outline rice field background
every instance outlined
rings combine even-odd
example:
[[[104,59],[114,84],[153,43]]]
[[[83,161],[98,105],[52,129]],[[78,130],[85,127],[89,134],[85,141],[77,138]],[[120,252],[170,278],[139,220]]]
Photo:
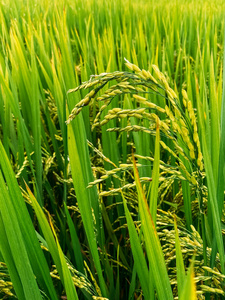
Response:
[[[224,240],[225,224],[224,201],[225,179],[225,114],[224,63],[225,7],[223,1],[187,1],[75,0],[7,1],[1,0],[0,5],[0,293],[0,299],[89,299],[104,300],[131,299],[225,299],[225,273]]]

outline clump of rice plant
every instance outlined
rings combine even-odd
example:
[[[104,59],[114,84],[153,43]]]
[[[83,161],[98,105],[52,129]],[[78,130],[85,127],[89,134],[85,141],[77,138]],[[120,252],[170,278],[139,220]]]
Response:
[[[225,4],[218,1],[157,1],[66,0],[62,1],[39,0],[34,4],[26,0],[2,0],[0,4],[0,229],[0,299],[96,299],[155,299],[183,299],[192,298],[207,299],[224,299],[224,213],[225,95],[223,89],[225,61],[223,66]],[[76,94],[66,92],[77,85]],[[127,57],[128,73],[122,57]]]
[[[206,177],[196,112],[184,89],[181,99],[170,86],[164,74],[160,72],[157,66],[153,65],[154,76],[149,72],[126,60],[126,66],[133,72],[114,72],[91,76],[90,80],[69,91],[71,93],[80,90],[90,90],[82,100],[78,102],[69,115],[66,123],[69,124],[82,111],[83,107],[96,105],[99,109],[93,120],[92,130],[108,124],[115,125],[112,127],[108,126],[106,131],[118,133],[118,140],[125,132],[134,152],[136,148],[134,134],[144,132],[154,141],[159,129],[160,137],[161,158],[159,164],[158,207],[167,207],[170,211],[185,219],[180,223],[179,230],[181,249],[183,257],[183,263],[187,266],[191,258],[195,256],[195,281],[197,285],[197,292],[200,298],[204,299],[204,294],[208,292],[223,295],[223,278],[219,256],[216,257],[215,269],[208,267],[212,250],[205,243],[205,225],[202,221],[202,216],[207,214],[208,202],[208,190],[205,177]],[[136,192],[137,184],[133,174],[133,163],[131,154],[127,154],[126,163],[114,164],[108,159],[112,166],[110,170],[102,169],[99,177],[89,184],[88,189],[97,184],[100,198],[104,199],[109,196],[122,194],[133,213],[133,221],[137,218],[139,211],[139,206]],[[166,220],[167,213],[160,209],[157,213],[156,225],[171,283],[174,288],[173,292],[177,294],[177,284],[175,267],[176,251],[174,247],[175,235],[173,228],[173,218]],[[154,163],[155,159],[154,153],[149,152],[149,157],[134,153],[134,158],[143,162],[137,164],[138,169],[144,168],[143,161]],[[149,183],[155,180],[153,172],[151,177],[139,177],[149,202]],[[111,179],[113,185],[113,178],[120,180],[120,187],[110,187],[106,191],[104,181]],[[118,97],[120,106],[109,109],[109,105]],[[99,157],[106,161],[104,154],[89,143]],[[129,98],[130,108],[123,108],[123,100]],[[136,221],[135,225],[142,229],[141,221]],[[155,94],[164,101],[156,101]],[[193,225],[201,227],[198,233]],[[217,273],[219,279],[213,280]],[[177,192],[172,196],[173,189]],[[120,229],[128,226],[124,224]],[[173,186],[177,184],[177,190]],[[131,193],[136,196],[130,197]],[[96,166],[92,168],[96,171]],[[117,120],[112,123],[111,120]]]
[[[82,89],[92,88],[81,101],[77,103],[68,118],[67,125],[79,114],[83,107],[88,105],[95,100],[102,103],[92,125],[92,129],[107,124],[113,119],[117,119],[118,127],[108,128],[107,131],[121,133],[126,132],[132,140],[131,133],[138,132],[144,132],[151,136],[155,136],[157,123],[159,127],[161,137],[160,144],[162,150],[168,152],[167,161],[160,160],[160,185],[159,190],[161,194],[171,187],[175,180],[184,181],[188,182],[191,188],[191,193],[195,195],[199,202],[199,209],[204,211],[204,204],[207,194],[207,188],[204,184],[204,180],[205,174],[204,169],[203,158],[198,131],[197,121],[195,112],[185,90],[182,91],[182,103],[173,89],[171,89],[164,75],[159,70],[157,66],[153,66],[155,77],[148,71],[139,69],[137,66],[127,61],[126,66],[135,73],[125,72],[120,72],[106,73],[92,76],[90,80],[84,83],[75,89],[69,91],[69,93]],[[121,163],[95,181],[90,183],[89,186],[102,182],[110,176],[114,175],[118,172],[132,170],[133,163]],[[109,105],[118,94],[123,100],[128,94],[131,102],[135,102],[134,108],[124,109],[120,107],[116,107],[112,109],[107,109]],[[158,95],[164,99],[164,107],[158,105],[151,100],[152,94]],[[154,157],[135,154],[136,158],[152,162],[154,161]],[[106,191],[101,192],[102,196],[106,196],[112,193],[119,192],[121,187],[116,190]],[[114,81],[116,83],[110,86],[99,95],[104,86]],[[125,128],[121,126],[122,121],[125,117],[127,120]],[[141,178],[142,181],[150,181],[152,178]],[[168,163],[172,158],[175,162],[174,165]],[[139,121],[135,124],[131,120],[135,118]],[[148,128],[144,124],[147,119]],[[101,116],[105,110],[104,117]],[[130,161],[129,154],[127,160]],[[179,191],[175,197],[179,195]],[[132,184],[129,187],[136,185]],[[127,188],[127,186],[121,188]]]

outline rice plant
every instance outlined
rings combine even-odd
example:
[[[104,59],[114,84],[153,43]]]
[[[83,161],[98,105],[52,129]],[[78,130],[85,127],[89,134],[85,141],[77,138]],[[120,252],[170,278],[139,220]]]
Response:
[[[224,4],[221,0],[207,1],[141,1],[97,1],[93,0],[35,1],[23,0],[13,1],[3,0],[0,4],[0,247],[0,299],[183,299],[224,299],[224,130],[225,101],[224,96]]]
[[[133,159],[128,155],[126,164],[121,164],[108,171],[107,170],[98,178],[89,184],[89,188],[95,185],[101,185],[110,177],[120,178],[122,185],[118,188],[111,188],[107,191],[99,190],[99,196],[103,197],[118,194],[126,195],[131,188],[134,194],[136,189],[141,191],[140,181],[146,191],[146,203],[149,208],[150,217],[149,221],[140,219],[140,225],[144,223],[151,227],[151,221],[156,224],[157,206],[157,199],[159,193],[161,207],[167,207],[171,206],[170,211],[185,218],[186,228],[195,232],[201,240],[203,262],[201,263],[203,268],[208,266],[210,261],[209,247],[213,244],[212,240],[204,240],[208,229],[207,216],[210,206],[212,213],[215,236],[215,247],[218,247],[220,260],[219,264],[222,278],[224,273],[223,266],[224,251],[219,213],[217,203],[210,203],[208,187],[205,183],[206,175],[198,130],[197,119],[195,112],[185,90],[182,91],[183,98],[181,102],[176,94],[170,87],[163,73],[154,65],[155,77],[149,72],[127,61],[126,66],[135,73],[121,72],[105,73],[91,77],[87,82],[69,92],[73,92],[91,87],[91,91],[86,94],[85,98],[78,102],[68,117],[67,125],[81,112],[84,106],[91,104],[95,97],[97,102],[103,102],[92,124],[92,129],[98,126],[103,126],[117,118],[117,127],[109,127],[106,131],[119,133],[119,140],[125,131],[132,144],[132,152],[136,152],[135,133],[144,132],[149,135],[155,137],[155,152],[153,156],[142,156],[138,154],[133,154]],[[133,179],[132,171],[135,158],[153,162],[152,177],[143,177],[130,183],[128,178]],[[107,110],[108,107],[118,95],[123,99],[128,95],[130,96],[129,110],[115,107]],[[126,217],[130,235],[135,233],[127,206],[125,201]],[[164,107],[159,106],[151,101],[152,94],[157,94],[164,99]],[[178,185],[177,193],[171,199],[171,192],[176,181]],[[159,146],[162,153],[166,151],[168,155],[164,155],[164,159],[160,160],[159,154]],[[111,83],[109,87],[97,96],[104,86]],[[133,244],[133,252],[135,253],[137,246],[137,240]],[[159,253],[156,249],[148,258],[150,262],[154,253]],[[122,127],[122,121],[126,117],[126,126]],[[150,251],[154,246],[150,244],[146,251]],[[143,272],[142,268],[137,271],[140,277]],[[162,271],[155,269],[155,274],[162,274]],[[154,280],[162,287],[159,278]],[[199,228],[200,236],[195,229],[194,225]],[[147,298],[154,294],[154,283],[152,294],[147,294]],[[166,287],[162,290],[169,296]],[[161,259],[156,257],[152,261],[158,261]],[[135,210],[137,217],[140,208]],[[104,110],[108,111],[102,118]],[[219,293],[223,294],[221,285]],[[169,250],[167,244],[165,254]],[[141,206],[137,200],[137,207]],[[137,261],[140,254],[136,254]],[[123,171],[123,177],[119,176]],[[170,225],[164,223],[164,227]],[[145,166],[139,164],[140,168]],[[211,253],[215,249],[210,249]]]

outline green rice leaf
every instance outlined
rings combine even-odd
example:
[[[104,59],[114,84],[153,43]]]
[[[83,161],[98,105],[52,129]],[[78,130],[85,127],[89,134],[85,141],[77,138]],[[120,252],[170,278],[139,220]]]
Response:
[[[151,215],[149,209],[144,193],[142,189],[136,164],[135,160],[133,155],[134,170],[135,178],[138,194],[138,199],[140,215],[146,248],[147,254],[154,279],[154,283],[159,300],[166,300],[173,299],[173,297],[170,283],[162,250],[155,226]]]
[[[15,238],[14,235],[21,240],[18,245],[21,243],[25,245],[21,248],[25,247],[27,255],[29,256],[28,267],[28,274],[30,266],[29,265],[30,263],[34,274],[37,278],[38,283],[45,293],[49,295],[53,299],[57,299],[56,293],[49,273],[49,269],[47,265],[46,260],[38,242],[34,228],[32,223],[24,200],[7,156],[4,150],[2,143],[0,141],[0,166],[6,182],[7,186],[7,191],[6,189],[4,181],[1,176],[2,182],[1,187],[3,191],[0,196],[2,197],[1,203],[2,207],[0,210],[2,214],[2,220],[7,234],[8,229],[14,230],[14,234],[9,234],[9,239]],[[13,246],[9,244],[10,250],[11,248],[12,255],[17,255],[20,251],[18,252],[17,246],[15,246],[15,251]],[[9,228],[5,225],[9,222],[10,224]],[[21,252],[26,260],[26,254]],[[24,264],[23,269],[26,269],[26,264]],[[5,206],[5,201],[7,201],[7,205]],[[14,274],[9,274],[14,277]],[[7,214],[5,210],[5,209],[7,209]],[[3,210],[5,212],[3,215]],[[5,198],[3,195],[4,192]]]
[[[157,124],[156,131],[155,149],[154,160],[152,176],[151,188],[150,197],[150,203],[149,207],[152,218],[155,225],[156,225],[157,206],[158,194],[159,174],[160,154],[160,142],[159,144],[160,139],[160,135],[159,124]]]
[[[197,300],[196,285],[195,286],[194,275],[194,263],[193,260],[189,268],[186,277],[185,275],[185,279],[183,282],[182,286],[182,290],[181,294],[179,298],[181,300]]]
[[[15,283],[16,293],[18,290],[18,296],[22,296],[24,293],[24,300],[33,299],[42,300],[41,294],[39,290],[26,248],[26,244],[23,237],[18,220],[17,216],[12,203],[12,200],[5,184],[2,172],[0,172],[0,200],[1,222],[1,231],[3,238],[3,242],[5,239],[5,244],[1,243],[1,252],[3,255],[6,264],[9,264],[11,270],[14,269],[14,275],[12,279],[16,279]],[[10,250],[10,253],[6,253],[7,250]],[[9,260],[11,255],[11,261]]]
[[[143,289],[144,297],[149,300],[149,279],[148,268],[141,244],[140,238],[139,238],[133,221],[130,213],[128,209],[126,201],[123,195],[122,193],[122,195],[125,212],[129,234],[132,252],[138,277],[139,277],[142,289]]]
[[[42,209],[35,198],[28,186],[26,185],[27,190],[31,201],[39,222],[50,252],[56,265],[58,271],[61,279],[65,288],[66,293],[69,300],[78,300],[78,298],[74,284],[72,280],[72,275],[71,275],[67,264],[58,241],[56,234],[54,234],[54,229],[52,224],[51,228],[48,222]],[[51,220],[50,223],[51,225]]]
[[[95,265],[97,273],[99,278],[100,286],[103,296],[107,296],[107,291],[104,279],[102,273],[101,265],[99,256],[97,248],[96,237],[94,230],[94,221],[92,211],[92,204],[94,199],[90,199],[91,193],[87,189],[88,182],[87,178],[92,176],[90,165],[88,162],[89,159],[87,155],[86,142],[85,135],[81,136],[81,132],[78,131],[78,127],[81,126],[76,119],[82,118],[80,114],[75,120],[75,122],[71,122],[68,126],[68,145],[72,176],[77,198],[78,204],[81,214],[84,225],[85,230],[90,248],[91,252]],[[79,122],[83,122],[80,119]],[[73,125],[77,125],[76,127]],[[87,159],[85,162],[85,158]]]
[[[181,293],[183,286],[185,278],[185,271],[183,257],[182,255],[178,232],[176,218],[174,221],[175,232],[175,236],[176,254],[176,263],[177,277],[178,295],[179,300],[181,296]]]

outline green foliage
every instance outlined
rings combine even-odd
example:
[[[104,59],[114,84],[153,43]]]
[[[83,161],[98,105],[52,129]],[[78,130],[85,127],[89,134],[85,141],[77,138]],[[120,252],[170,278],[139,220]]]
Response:
[[[0,3],[0,238],[0,298],[37,299],[138,299],[197,299],[224,299],[224,190],[225,186],[224,151],[225,110],[224,65],[224,18],[225,6],[223,1],[150,1],[70,0],[58,1],[5,0]]]

